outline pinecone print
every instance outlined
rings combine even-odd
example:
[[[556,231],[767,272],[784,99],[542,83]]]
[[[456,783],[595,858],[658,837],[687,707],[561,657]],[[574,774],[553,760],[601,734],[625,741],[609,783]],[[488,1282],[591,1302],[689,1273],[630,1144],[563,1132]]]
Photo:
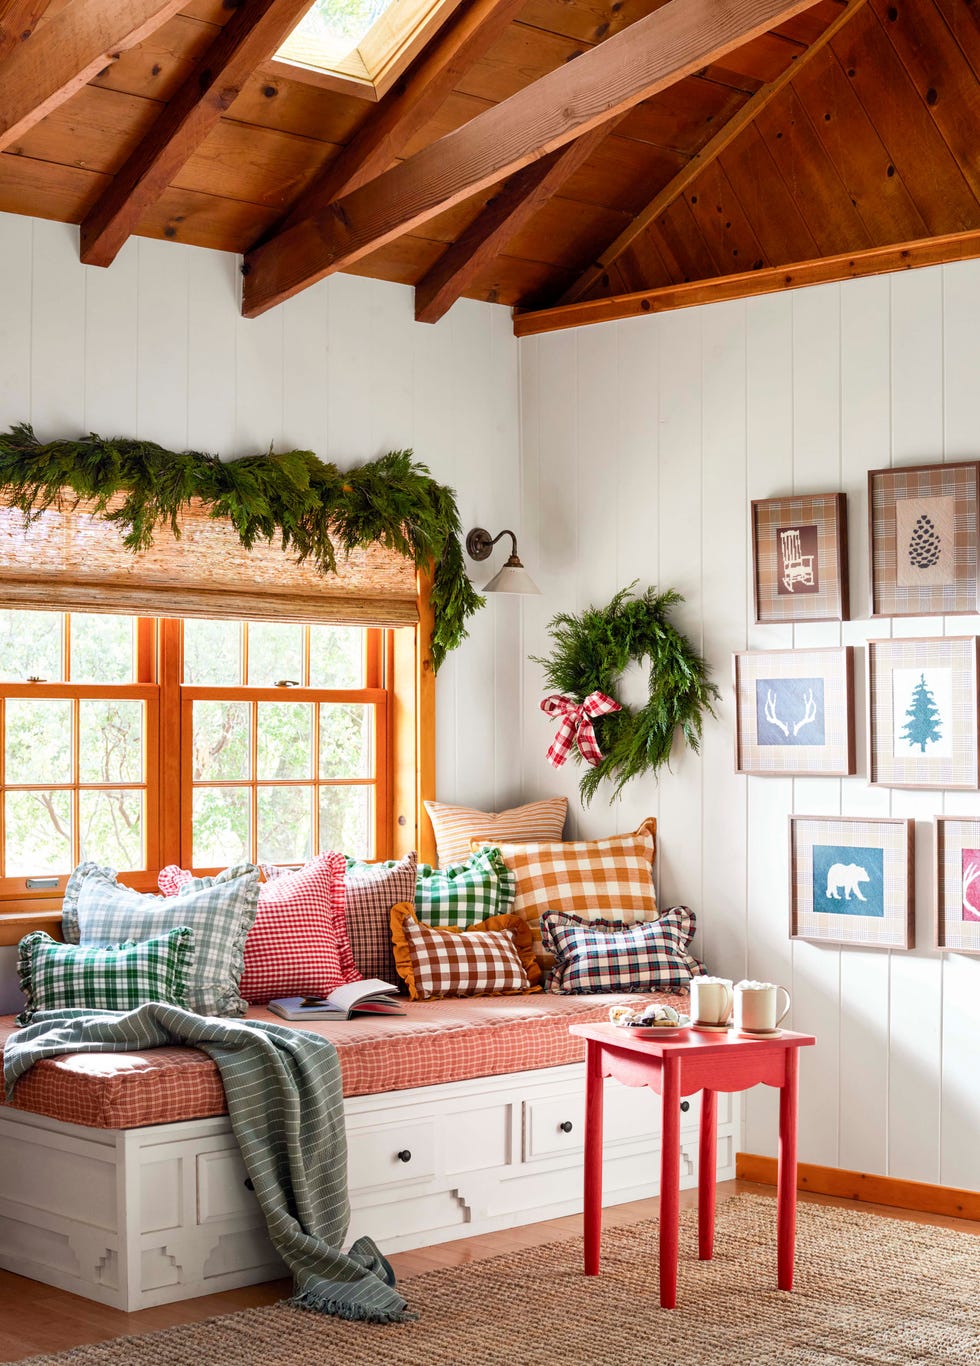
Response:
[[[941,546],[941,540],[931,519],[923,513],[916,521],[908,549],[909,559],[912,566],[921,569],[931,568],[939,561]]]

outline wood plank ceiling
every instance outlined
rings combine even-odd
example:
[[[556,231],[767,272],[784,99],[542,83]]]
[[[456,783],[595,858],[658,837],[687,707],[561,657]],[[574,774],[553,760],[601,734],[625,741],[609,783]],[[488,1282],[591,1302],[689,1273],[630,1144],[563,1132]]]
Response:
[[[133,232],[244,254],[244,312],[255,315],[335,269],[414,285],[418,319],[436,322],[460,295],[516,306],[518,333],[980,254],[980,0],[735,0],[464,0],[377,103],[271,57],[309,4],[303,0],[0,0],[0,210],[80,223],[80,257],[106,267]]]

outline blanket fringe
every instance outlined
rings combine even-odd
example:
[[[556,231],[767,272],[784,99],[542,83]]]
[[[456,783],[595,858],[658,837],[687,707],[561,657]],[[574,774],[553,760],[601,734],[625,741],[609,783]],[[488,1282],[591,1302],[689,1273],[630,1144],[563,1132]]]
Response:
[[[408,1309],[396,1310],[387,1310],[380,1308],[372,1308],[346,1300],[338,1300],[314,1290],[305,1290],[284,1301],[289,1306],[320,1313],[329,1314],[351,1321],[361,1321],[385,1324],[415,1322],[420,1318],[419,1314]]]

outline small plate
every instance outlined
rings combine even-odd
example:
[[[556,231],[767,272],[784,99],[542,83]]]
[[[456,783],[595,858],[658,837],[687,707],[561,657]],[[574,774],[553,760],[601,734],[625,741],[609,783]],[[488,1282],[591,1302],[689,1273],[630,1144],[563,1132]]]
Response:
[[[625,1025],[621,1027],[631,1035],[645,1040],[658,1039],[664,1039],[669,1040],[678,1038],[688,1033],[690,1027],[689,1023],[668,1027]]]

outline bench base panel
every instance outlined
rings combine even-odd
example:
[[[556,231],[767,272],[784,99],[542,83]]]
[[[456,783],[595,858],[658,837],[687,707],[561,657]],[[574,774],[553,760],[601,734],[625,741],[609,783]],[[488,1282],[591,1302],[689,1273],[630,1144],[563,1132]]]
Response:
[[[279,1278],[287,1273],[271,1246],[226,1116],[120,1131],[91,1129],[4,1107],[0,1111],[0,1267],[123,1310],[136,1310]],[[582,1211],[584,1065],[574,1065],[350,1099],[346,1102],[351,1210],[350,1240],[369,1233],[387,1253],[412,1249]],[[657,1194],[659,1183],[659,1095],[606,1084],[604,1203],[611,1205]],[[718,1180],[733,1178],[737,1097],[718,1095]],[[681,1116],[681,1186],[697,1185],[698,1096]]]

